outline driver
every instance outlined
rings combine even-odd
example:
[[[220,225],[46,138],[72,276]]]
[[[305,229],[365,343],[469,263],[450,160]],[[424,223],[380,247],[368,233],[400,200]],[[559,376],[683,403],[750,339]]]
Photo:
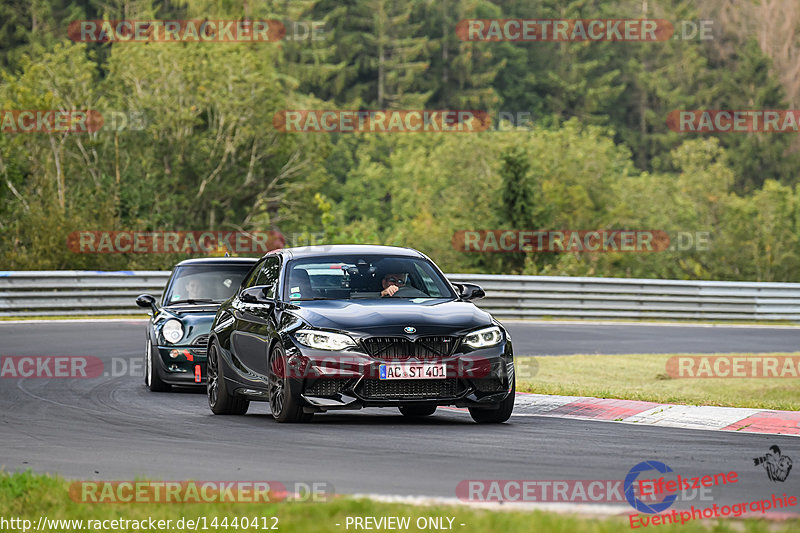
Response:
[[[199,278],[195,276],[188,278],[184,285],[186,293],[185,299],[198,299],[202,297],[203,288],[203,284]]]
[[[408,274],[406,273],[391,273],[385,275],[382,280],[382,287],[383,289],[380,294],[382,297],[395,295],[395,293],[406,285]]]

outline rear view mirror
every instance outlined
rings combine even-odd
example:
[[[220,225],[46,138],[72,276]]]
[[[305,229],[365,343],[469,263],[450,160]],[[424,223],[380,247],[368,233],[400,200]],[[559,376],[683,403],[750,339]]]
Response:
[[[240,295],[240,299],[242,302],[254,304],[271,304],[275,302],[265,295],[265,290],[269,287],[265,286],[255,286],[243,290]]]
[[[140,307],[150,309],[155,315],[157,312],[156,301],[154,297],[148,294],[143,294],[138,296],[136,300],[136,304]]]
[[[479,299],[485,297],[485,293],[483,289],[479,286],[475,284],[467,283],[460,283],[455,285],[460,289],[460,298],[465,301],[470,301],[475,299]]]

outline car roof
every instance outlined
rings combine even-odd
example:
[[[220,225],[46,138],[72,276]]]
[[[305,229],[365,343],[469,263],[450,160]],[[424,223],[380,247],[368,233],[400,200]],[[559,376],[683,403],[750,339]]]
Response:
[[[232,257],[214,257],[212,258],[196,258],[183,260],[174,266],[176,267],[180,266],[199,265],[251,265],[257,262],[260,258]]]
[[[363,245],[345,244],[343,245],[319,245],[291,248],[286,248],[274,251],[269,253],[281,253],[285,255],[290,259],[310,257],[319,257],[343,255],[386,255],[425,258],[424,254],[416,250],[410,248],[376,245]]]

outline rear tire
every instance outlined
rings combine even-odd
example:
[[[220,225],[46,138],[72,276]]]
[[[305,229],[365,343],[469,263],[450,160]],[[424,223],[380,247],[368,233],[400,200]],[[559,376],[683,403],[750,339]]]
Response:
[[[207,394],[209,406],[212,412],[217,415],[243,415],[247,412],[250,402],[245,397],[232,395],[228,389],[228,385],[224,377],[223,365],[219,362],[219,349],[215,338],[210,344],[208,351],[207,364]]]
[[[162,380],[159,373],[158,364],[153,355],[153,347],[149,335],[148,335],[145,354],[145,383],[151,392],[167,392],[171,390],[171,385],[164,382]]]
[[[515,398],[515,381],[507,398],[499,403],[499,408],[495,409],[491,409],[469,408],[470,415],[476,423],[483,424],[494,424],[506,422],[510,417],[513,410]]]
[[[280,423],[307,422],[313,418],[313,413],[305,413],[302,407],[292,393],[292,385],[296,380],[289,377],[285,353],[281,345],[277,344],[271,351],[268,364],[269,402],[271,412],[276,421]]]
[[[402,406],[398,409],[404,416],[408,417],[412,417],[416,418],[429,416],[434,414],[438,406]]]

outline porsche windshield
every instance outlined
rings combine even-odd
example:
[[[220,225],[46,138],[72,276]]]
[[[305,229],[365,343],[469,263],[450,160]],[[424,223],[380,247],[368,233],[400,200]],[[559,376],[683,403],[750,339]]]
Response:
[[[318,257],[294,260],[288,264],[284,296],[286,300],[295,301],[342,299],[413,298],[452,298],[456,296],[445,279],[429,262],[417,258],[398,256],[338,256],[322,258]]]
[[[163,300],[165,306],[179,303],[221,303],[233,295],[252,266],[252,264],[232,265],[193,265],[177,267]]]

